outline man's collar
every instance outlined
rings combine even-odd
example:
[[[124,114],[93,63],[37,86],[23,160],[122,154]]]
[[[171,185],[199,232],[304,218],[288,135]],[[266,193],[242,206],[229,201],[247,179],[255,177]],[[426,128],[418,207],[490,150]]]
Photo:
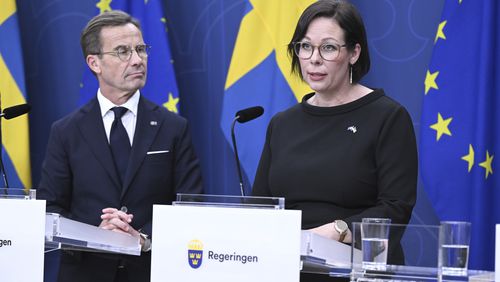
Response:
[[[116,107],[118,106],[114,104],[101,93],[100,88],[99,88],[97,92],[97,100],[98,100],[101,111],[101,115],[104,117],[111,108]],[[121,105],[119,105],[120,106],[126,108],[130,111],[136,116],[137,116],[138,106],[140,96],[140,92],[138,89],[127,101],[127,102]]]

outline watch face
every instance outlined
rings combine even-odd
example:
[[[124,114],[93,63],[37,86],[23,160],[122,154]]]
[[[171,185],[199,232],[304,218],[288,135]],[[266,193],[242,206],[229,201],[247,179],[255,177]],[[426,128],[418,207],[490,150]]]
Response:
[[[347,223],[341,220],[337,220],[336,222],[335,220],[336,229],[337,227],[338,231],[342,233],[348,230],[348,226]]]

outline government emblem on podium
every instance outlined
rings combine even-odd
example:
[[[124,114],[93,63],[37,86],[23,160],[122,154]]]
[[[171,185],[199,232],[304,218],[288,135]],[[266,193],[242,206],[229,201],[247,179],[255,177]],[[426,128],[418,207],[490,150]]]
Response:
[[[190,240],[188,244],[188,258],[189,264],[192,268],[196,269],[200,267],[202,263],[203,253],[203,243],[199,240]]]

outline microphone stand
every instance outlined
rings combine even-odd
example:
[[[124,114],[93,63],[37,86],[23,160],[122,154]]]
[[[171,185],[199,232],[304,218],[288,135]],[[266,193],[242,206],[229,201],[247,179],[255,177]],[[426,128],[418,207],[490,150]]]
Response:
[[[236,116],[233,121],[232,123],[231,130],[231,134],[233,147],[235,154],[236,163],[238,172],[241,195],[241,196],[245,196],[244,188],[243,183],[242,175],[239,158],[237,148],[235,136],[234,131],[235,124],[237,120],[241,117],[240,116]]]
[[[9,188],[7,176],[5,172],[5,170],[3,160],[3,148],[2,129],[2,122],[0,117],[0,150],[1,148],[0,155],[0,169],[2,176],[4,184],[4,195],[8,195],[8,188]],[[1,110],[1,92],[0,94],[0,112]]]

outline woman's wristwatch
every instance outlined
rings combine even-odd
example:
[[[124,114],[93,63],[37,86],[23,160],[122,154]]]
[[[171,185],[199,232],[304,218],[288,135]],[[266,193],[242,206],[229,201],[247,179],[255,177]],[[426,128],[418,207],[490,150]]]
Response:
[[[335,231],[339,233],[339,237],[338,241],[341,242],[343,242],[348,230],[348,226],[346,222],[342,220],[335,220],[334,223],[334,227]]]
[[[149,236],[143,233],[139,233],[140,236],[143,240],[143,244],[141,248],[142,253],[143,252],[147,252],[151,250],[151,239],[147,237]]]

